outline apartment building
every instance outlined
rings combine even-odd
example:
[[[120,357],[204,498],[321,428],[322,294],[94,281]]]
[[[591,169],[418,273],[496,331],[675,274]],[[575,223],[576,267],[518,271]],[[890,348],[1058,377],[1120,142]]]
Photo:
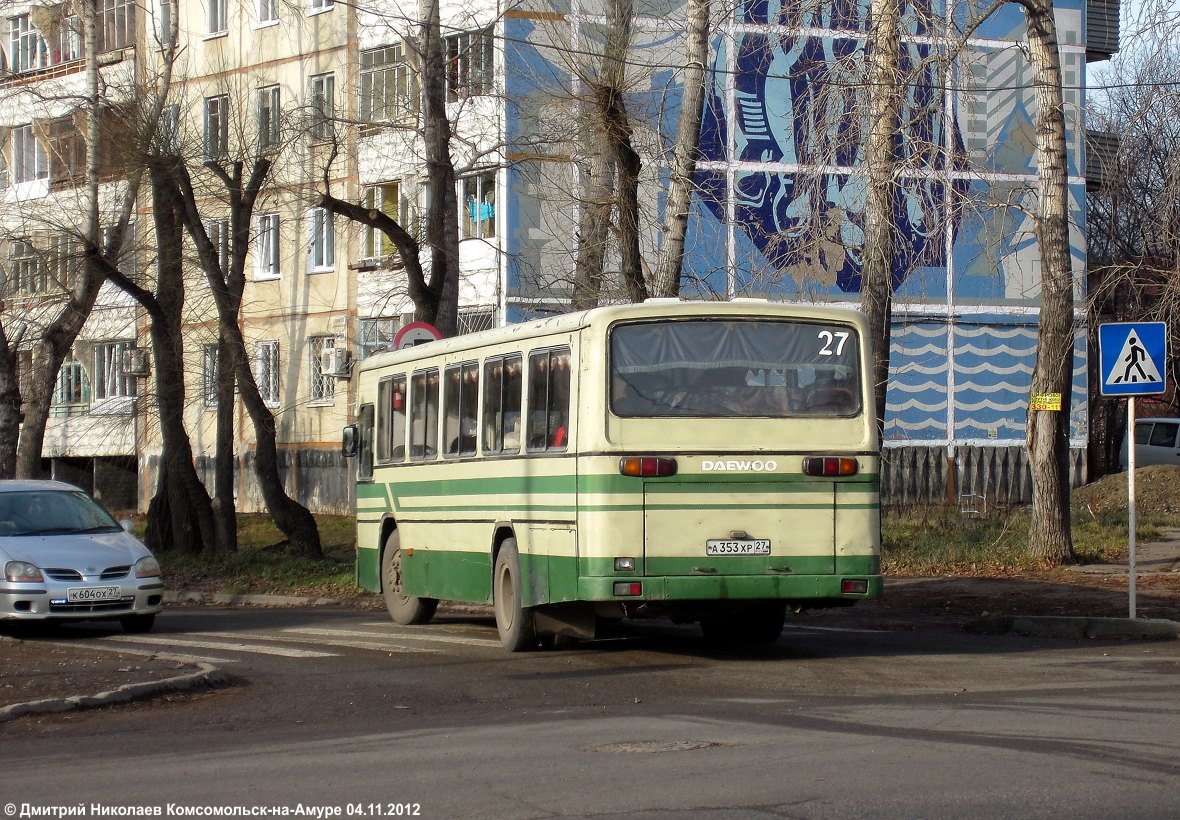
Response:
[[[349,503],[348,465],[336,453],[351,401],[348,363],[385,348],[412,315],[400,259],[385,237],[314,207],[319,190],[386,212],[419,236],[427,205],[421,138],[418,4],[180,0],[175,12],[182,46],[164,119],[194,170],[206,232],[229,254],[223,185],[201,162],[273,160],[270,179],[254,213],[242,323],[258,384],[275,414],[291,493],[317,509],[344,509]],[[921,495],[950,478],[970,492],[995,493],[997,475],[1022,471],[1024,426],[1039,304],[1038,256],[1025,212],[1035,180],[1023,14],[1007,6],[980,28],[945,79],[930,60],[951,42],[934,9],[913,7],[902,40],[904,61],[923,68],[904,97],[910,165],[897,210],[905,253],[895,272],[895,318],[886,437],[897,463],[934,476],[925,489],[894,487],[898,495]],[[845,89],[863,50],[867,11],[832,2],[801,8],[753,0],[714,11],[696,195],[690,212],[684,296],[722,299],[749,296],[837,303],[858,301],[863,188],[858,144],[834,141],[859,100]],[[523,3],[507,8],[481,1],[440,6],[460,211],[460,330],[506,323],[568,307],[588,170],[584,106],[611,19],[603,2]],[[15,306],[47,301],[37,282],[61,267],[51,217],[76,211],[69,101],[82,79],[77,25],[62,7],[13,5],[8,12],[2,92],[20,103],[3,106],[6,322]],[[57,474],[100,487],[110,466],[137,473],[136,504],[143,506],[153,491],[159,452],[149,371],[145,318],[109,285],[62,376],[46,454]],[[645,267],[653,266],[661,244],[669,142],[675,129],[684,51],[683,3],[638,3],[625,75],[633,141],[641,157],[641,241]],[[1067,105],[1073,258],[1079,284],[1085,270],[1083,96],[1086,63],[1117,49],[1117,7],[1098,0],[1057,3]],[[188,424],[201,469],[211,470],[216,402],[215,312],[194,259],[188,289]],[[111,78],[155,78],[169,5],[100,1],[102,71]],[[1085,475],[1086,341],[1079,334],[1071,417],[1075,478]],[[241,508],[258,507],[249,471],[253,431],[240,407],[235,416]],[[150,203],[140,196],[130,267],[152,265]],[[116,201],[123,180],[103,181],[104,200]],[[618,255],[610,251],[604,299],[618,298],[609,277]]]

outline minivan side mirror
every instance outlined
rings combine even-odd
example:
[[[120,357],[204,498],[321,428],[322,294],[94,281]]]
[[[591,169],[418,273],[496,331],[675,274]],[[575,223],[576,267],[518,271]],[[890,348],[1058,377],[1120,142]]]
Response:
[[[347,458],[354,457],[358,454],[359,444],[359,439],[356,425],[348,425],[343,429],[342,438],[342,455]]]

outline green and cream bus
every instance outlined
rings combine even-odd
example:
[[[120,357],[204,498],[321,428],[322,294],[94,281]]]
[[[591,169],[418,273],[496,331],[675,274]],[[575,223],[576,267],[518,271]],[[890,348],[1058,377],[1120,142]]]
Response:
[[[357,582],[383,594],[392,619],[401,624],[426,623],[441,600],[492,604],[502,644],[511,651],[529,649],[563,635],[590,637],[606,619],[666,616],[680,622],[696,621],[709,639],[745,643],[772,642],[781,635],[786,609],[845,605],[880,596],[879,451],[865,319],[855,310],[742,300],[715,302],[651,300],[641,304],[602,307],[439,341],[370,357],[358,366],[356,422],[345,430],[345,452],[357,458]]]

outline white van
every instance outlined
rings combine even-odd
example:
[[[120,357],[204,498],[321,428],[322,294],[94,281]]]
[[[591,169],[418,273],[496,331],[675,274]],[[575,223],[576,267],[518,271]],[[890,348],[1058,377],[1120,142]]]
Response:
[[[1135,436],[1136,448],[1135,453],[1136,467],[1163,464],[1180,465],[1180,442],[1177,437],[1180,432],[1180,418],[1147,418],[1135,420]],[[1125,436],[1120,451],[1120,468],[1125,470],[1127,466],[1127,442]]]

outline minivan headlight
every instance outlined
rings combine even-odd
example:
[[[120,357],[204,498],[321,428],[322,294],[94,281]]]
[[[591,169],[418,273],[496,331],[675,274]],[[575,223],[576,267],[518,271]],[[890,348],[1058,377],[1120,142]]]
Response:
[[[160,567],[157,560],[151,556],[145,556],[137,561],[134,567],[134,574],[136,578],[142,578],[159,577],[161,574]]]
[[[10,582],[24,582],[39,583],[45,581],[41,571],[38,567],[31,563],[23,561],[10,561],[5,564],[5,579]]]

